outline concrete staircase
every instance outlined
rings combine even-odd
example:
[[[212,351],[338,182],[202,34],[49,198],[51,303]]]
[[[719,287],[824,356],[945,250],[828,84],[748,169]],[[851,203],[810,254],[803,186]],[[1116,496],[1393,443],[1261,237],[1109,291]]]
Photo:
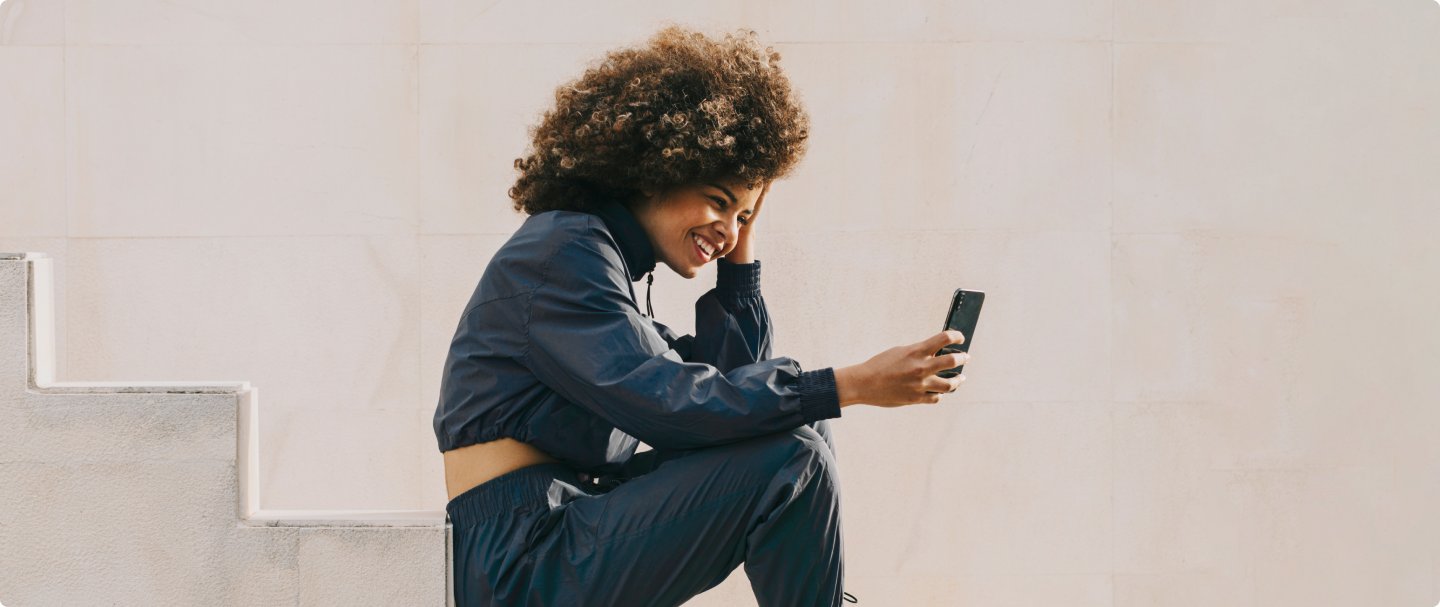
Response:
[[[268,511],[258,509],[258,391],[246,382],[55,382],[51,261],[42,254],[0,253],[0,603],[8,607],[111,605],[162,606],[273,606],[450,605],[449,529],[443,511]]]

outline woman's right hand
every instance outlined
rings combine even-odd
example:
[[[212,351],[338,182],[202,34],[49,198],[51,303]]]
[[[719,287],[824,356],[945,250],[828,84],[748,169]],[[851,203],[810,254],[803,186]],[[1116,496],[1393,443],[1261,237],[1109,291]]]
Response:
[[[898,407],[913,404],[937,404],[942,395],[956,389],[966,378],[962,375],[947,379],[934,375],[940,371],[957,367],[967,363],[970,355],[963,352],[938,356],[932,355],[947,345],[963,343],[965,337],[959,331],[947,330],[916,344],[891,348],[863,363],[834,370],[840,405],[863,404],[884,407]]]

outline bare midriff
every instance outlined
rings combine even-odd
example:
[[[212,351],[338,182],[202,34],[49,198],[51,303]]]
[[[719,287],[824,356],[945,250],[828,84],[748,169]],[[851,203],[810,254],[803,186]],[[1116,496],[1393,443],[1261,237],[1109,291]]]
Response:
[[[559,461],[529,444],[509,438],[462,447],[443,453],[447,492],[451,500],[466,491],[507,473],[527,467]]]

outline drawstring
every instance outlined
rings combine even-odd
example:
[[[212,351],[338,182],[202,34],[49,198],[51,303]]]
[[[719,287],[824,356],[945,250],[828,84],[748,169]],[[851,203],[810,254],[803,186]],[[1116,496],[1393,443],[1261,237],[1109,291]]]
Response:
[[[854,603],[858,603],[858,599],[849,593],[847,592],[843,592],[843,598],[845,602]]]
[[[651,302],[651,286],[653,283],[653,272],[647,273],[647,296],[646,300],[647,308],[647,315],[653,319],[654,315],[653,308]]]

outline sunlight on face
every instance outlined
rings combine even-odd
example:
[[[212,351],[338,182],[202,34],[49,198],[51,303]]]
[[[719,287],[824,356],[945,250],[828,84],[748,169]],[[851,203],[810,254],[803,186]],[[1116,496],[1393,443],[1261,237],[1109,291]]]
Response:
[[[682,185],[660,193],[645,192],[645,198],[632,205],[632,211],[643,228],[654,249],[657,261],[663,263],[685,278],[694,278],[702,266],[731,252],[735,247],[740,227],[747,222],[762,191],[763,187],[747,188],[742,184],[731,181],[716,180]]]

